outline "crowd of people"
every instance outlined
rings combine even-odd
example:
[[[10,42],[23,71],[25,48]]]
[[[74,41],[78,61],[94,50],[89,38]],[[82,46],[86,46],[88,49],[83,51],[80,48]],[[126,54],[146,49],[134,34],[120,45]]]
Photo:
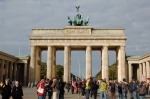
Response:
[[[82,79],[84,80],[78,79],[74,79],[71,81],[63,82],[62,79],[58,79],[54,78],[56,79],[52,79],[45,81],[42,79],[37,85],[37,89],[43,88],[44,89],[42,95],[40,91],[38,91],[38,95],[39,99],[45,99],[46,95],[47,92],[48,94],[48,99],[51,99],[52,97],[55,99],[64,99],[65,90],[64,90],[65,88],[67,92],[71,92],[73,94],[77,94],[79,98],[80,97],[84,97],[87,99],[91,98],[89,97],[94,97],[94,99],[98,99],[97,98],[98,93],[100,93],[99,95],[100,99],[141,99],[145,99],[145,95],[148,94],[150,95],[150,84],[145,82],[146,81],[139,82],[138,80],[134,80],[134,78],[131,82],[127,83],[125,78],[123,80],[119,82],[111,80],[107,82],[106,83],[106,79],[96,80],[94,82],[92,78],[86,79],[88,80]],[[129,94],[131,95],[126,95]],[[108,97],[109,95],[109,98]]]
[[[32,85],[34,86],[38,89],[37,90],[38,99],[46,99],[46,96],[48,96],[48,99],[64,99],[65,90],[73,94],[77,94],[79,98],[80,97],[84,97],[87,99],[91,98],[89,97],[94,97],[94,99],[97,99],[97,97],[100,97],[100,99],[145,99],[145,95],[150,95],[150,83],[148,83],[144,81],[139,82],[139,81],[134,79],[128,83],[125,78],[119,82],[113,80],[109,80],[107,83],[106,79],[96,80],[91,79],[93,78],[83,79],[83,80],[79,78],[77,79],[72,79],[72,81],[63,82],[61,78],[57,79],[56,78],[52,78],[46,80],[42,79],[38,82],[36,82]],[[9,82],[9,79],[6,79],[4,84],[1,81],[0,86],[0,92],[2,96],[2,99],[23,99],[23,94],[22,85],[17,81]],[[28,82],[28,88],[30,88],[32,87],[31,83],[29,84]],[[129,94],[131,95],[126,95]]]
[[[3,84],[1,81],[0,86],[0,92],[2,96],[2,99],[23,99],[22,95],[23,97],[23,92],[21,84],[17,81],[10,82],[9,79],[5,79],[5,81]]]

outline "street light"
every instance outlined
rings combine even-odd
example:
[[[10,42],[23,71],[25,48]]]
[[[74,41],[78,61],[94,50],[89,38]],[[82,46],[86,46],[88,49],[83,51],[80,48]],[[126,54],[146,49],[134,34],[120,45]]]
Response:
[[[80,64],[78,59],[77,59],[79,67],[79,79],[80,77]]]

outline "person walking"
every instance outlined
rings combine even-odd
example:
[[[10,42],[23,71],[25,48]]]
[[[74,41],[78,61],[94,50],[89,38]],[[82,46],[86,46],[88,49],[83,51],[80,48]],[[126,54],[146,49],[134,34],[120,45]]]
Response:
[[[120,81],[118,85],[118,99],[122,99],[122,82]]]
[[[65,81],[64,83],[60,77],[58,84],[59,84],[59,91],[60,91],[59,95],[59,99],[64,99],[65,90],[64,89],[65,85]]]
[[[38,90],[37,91],[38,99],[45,99],[46,90],[45,89],[45,85],[46,85],[44,81],[44,79],[40,79],[42,80],[38,83],[37,88]]]
[[[139,85],[138,90],[137,90],[139,94],[140,99],[147,99],[145,97],[147,90],[146,92],[146,87],[142,81]]]
[[[94,99],[97,99],[97,91],[99,87],[99,84],[98,86],[97,81],[94,81],[93,84],[93,91]]]
[[[13,99],[23,99],[23,91],[21,86],[20,86],[18,81],[15,81],[16,85],[16,86],[13,87],[12,91],[12,95]]]
[[[124,78],[122,83],[122,87],[123,99],[127,99],[128,86],[128,83],[127,83],[125,78]]]
[[[5,81],[5,83],[2,87],[2,93],[1,91],[2,99],[10,99],[11,95],[11,87],[7,78]]]
[[[85,93],[86,91],[86,99],[89,99],[90,89],[90,79],[88,77],[86,84]]]
[[[116,87],[114,81],[112,81],[111,84],[111,90],[110,88],[111,94],[111,99],[116,99],[116,94],[115,96],[116,88],[115,90]]]
[[[102,79],[100,85],[100,99],[107,99],[106,93],[107,89],[106,79]]]

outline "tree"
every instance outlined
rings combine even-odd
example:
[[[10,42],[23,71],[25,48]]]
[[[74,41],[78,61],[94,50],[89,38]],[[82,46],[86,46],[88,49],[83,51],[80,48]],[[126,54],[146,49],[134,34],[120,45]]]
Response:
[[[114,79],[112,80],[116,79],[116,71],[117,73],[116,68],[116,63],[112,64],[114,65],[109,66],[109,79]],[[100,79],[102,78],[101,71],[101,69],[96,75],[97,78]]]
[[[41,77],[39,78],[44,78],[45,80],[46,76],[47,67],[46,63],[42,62],[41,63]]]

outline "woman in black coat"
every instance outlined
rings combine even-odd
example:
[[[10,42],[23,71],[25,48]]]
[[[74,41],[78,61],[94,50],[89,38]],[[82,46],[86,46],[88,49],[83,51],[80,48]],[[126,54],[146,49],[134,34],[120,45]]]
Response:
[[[19,82],[18,81],[14,82],[16,83],[16,87],[15,85],[12,90],[12,95],[13,99],[24,99],[22,98],[23,94],[23,91],[21,86],[19,86]]]
[[[2,88],[2,94],[1,92],[2,98],[3,99],[9,99],[11,96],[11,87],[8,82],[9,82],[7,78],[5,81],[5,83]]]

